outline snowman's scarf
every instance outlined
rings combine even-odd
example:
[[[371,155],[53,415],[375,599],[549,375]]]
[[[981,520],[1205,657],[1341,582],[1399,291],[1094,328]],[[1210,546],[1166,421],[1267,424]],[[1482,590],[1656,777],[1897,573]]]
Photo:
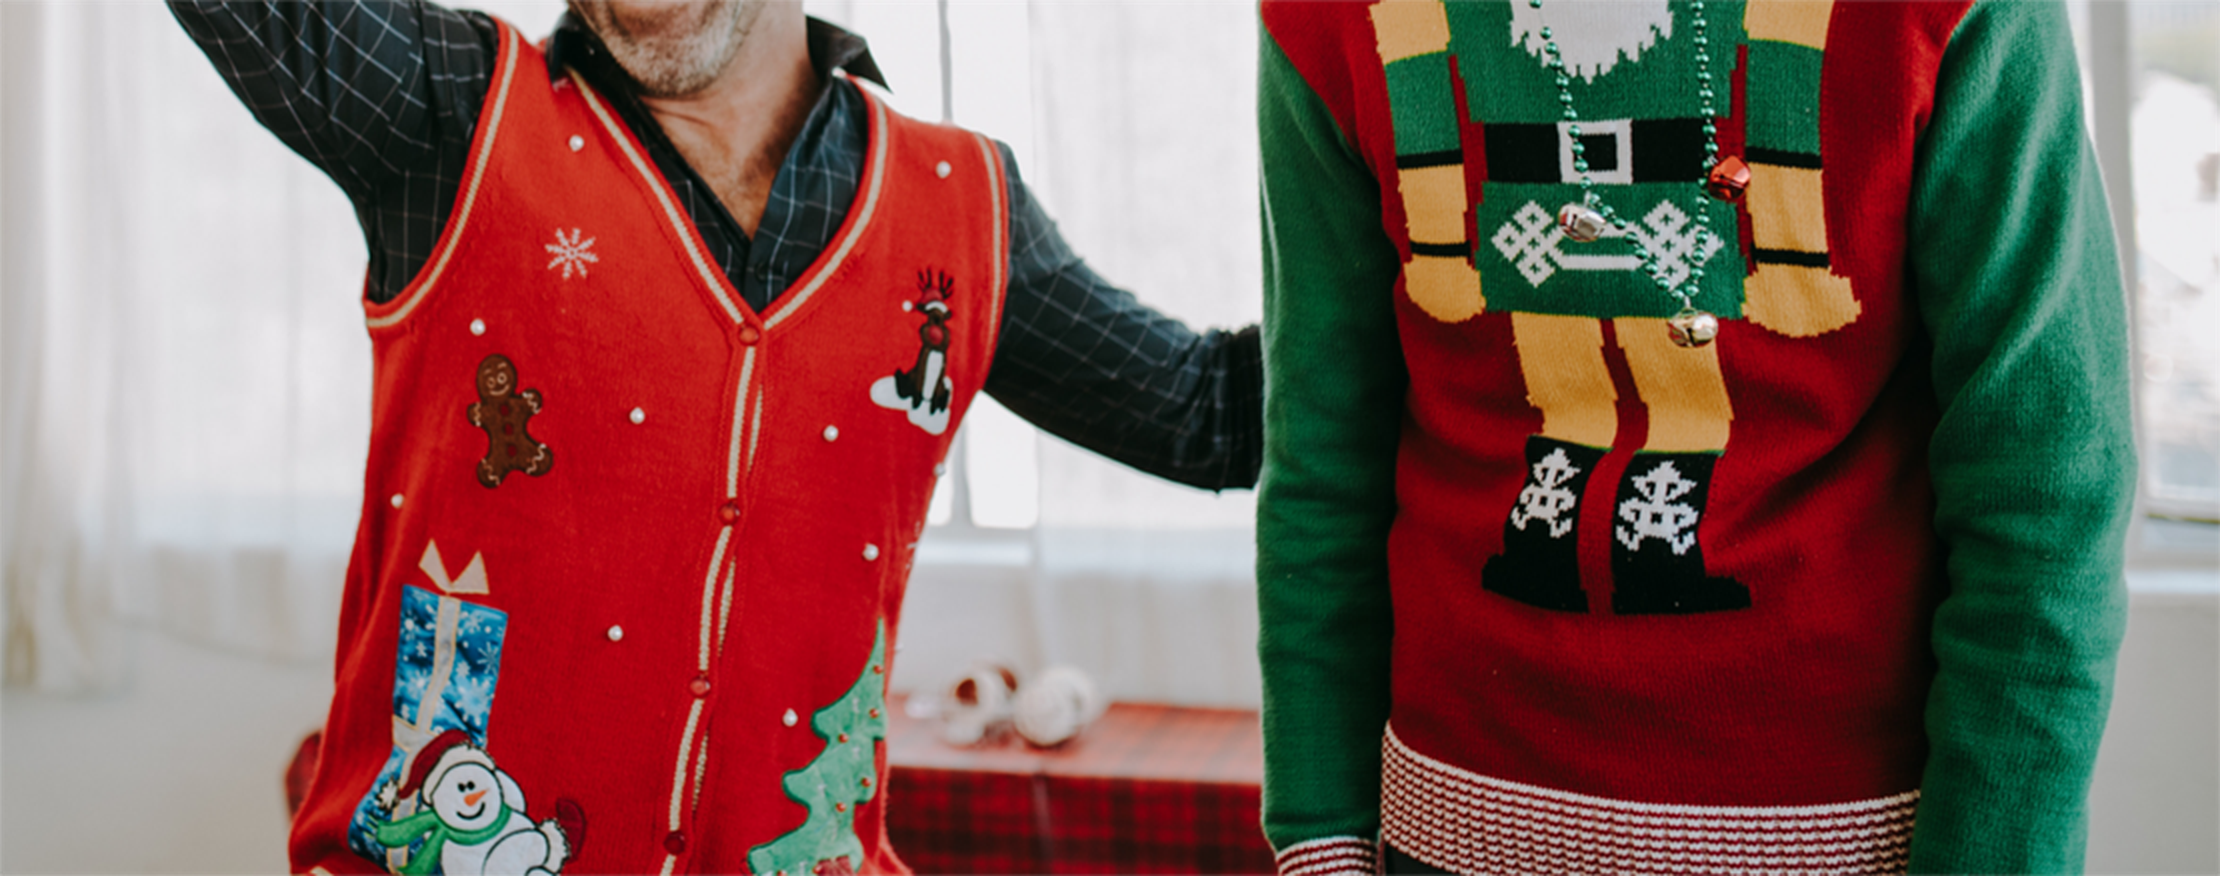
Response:
[[[424,846],[400,871],[407,876],[426,876],[438,865],[443,847],[450,840],[466,845],[475,845],[493,839],[506,824],[514,811],[503,805],[500,814],[488,827],[475,831],[457,831],[440,820],[437,811],[430,809],[377,826],[374,831],[377,842],[390,848],[404,846],[420,836],[425,836]]]

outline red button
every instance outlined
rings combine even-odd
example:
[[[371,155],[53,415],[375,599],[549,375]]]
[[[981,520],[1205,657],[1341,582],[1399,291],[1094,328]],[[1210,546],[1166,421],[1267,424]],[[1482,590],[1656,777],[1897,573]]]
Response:
[[[707,696],[711,689],[711,685],[706,676],[698,676],[689,682],[688,689],[692,695],[698,698]]]
[[[741,343],[745,345],[753,345],[759,341],[761,336],[759,331],[752,326],[743,325],[739,331],[738,336]]]
[[[718,514],[722,522],[729,525],[734,523],[740,518],[740,508],[737,502],[727,502],[719,508]]]
[[[663,845],[668,853],[675,856],[684,854],[687,843],[685,835],[679,831],[671,831],[664,838]]]

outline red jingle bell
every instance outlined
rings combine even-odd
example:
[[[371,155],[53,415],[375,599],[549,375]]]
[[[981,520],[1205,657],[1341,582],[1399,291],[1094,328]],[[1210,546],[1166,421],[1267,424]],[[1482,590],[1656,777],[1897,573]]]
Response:
[[[1706,189],[1713,198],[1730,203],[1741,202],[1752,179],[1750,168],[1738,157],[1729,155],[1716,163],[1707,175]]]

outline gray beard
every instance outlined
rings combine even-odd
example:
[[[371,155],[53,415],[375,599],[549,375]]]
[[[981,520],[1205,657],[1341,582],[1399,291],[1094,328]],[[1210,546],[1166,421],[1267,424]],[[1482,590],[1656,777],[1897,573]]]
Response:
[[[1552,31],[1568,74],[1590,81],[1609,71],[1623,58],[1626,63],[1638,63],[1643,50],[1670,40],[1673,35],[1673,16],[1666,0],[1557,0],[1536,11],[1523,2],[1512,2],[1511,40],[1546,65],[1545,41],[1539,32],[1546,24]]]
[[[632,23],[651,25],[636,32],[598,0],[571,0],[570,7],[591,26],[618,64],[635,80],[644,96],[659,98],[681,97],[698,92],[710,84],[734,58],[747,33],[745,25],[758,0],[715,0],[697,9],[672,7],[673,16],[687,12],[686,19]]]

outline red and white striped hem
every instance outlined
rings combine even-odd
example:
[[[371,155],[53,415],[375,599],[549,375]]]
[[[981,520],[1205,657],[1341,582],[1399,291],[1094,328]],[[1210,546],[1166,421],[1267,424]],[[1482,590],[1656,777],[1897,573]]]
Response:
[[[1777,807],[1694,806],[1635,802],[1571,793],[1483,776],[1421,755],[1402,743],[1391,726],[1384,741],[1382,836],[1384,843],[1427,864],[1460,873],[1769,874],[1892,874],[1905,872],[1919,791],[1832,805]]]
[[[1377,874],[1380,870],[1377,845],[1373,841],[1351,836],[1325,838],[1298,843],[1278,852],[1276,861],[1280,876],[1329,876],[1333,874]]]

